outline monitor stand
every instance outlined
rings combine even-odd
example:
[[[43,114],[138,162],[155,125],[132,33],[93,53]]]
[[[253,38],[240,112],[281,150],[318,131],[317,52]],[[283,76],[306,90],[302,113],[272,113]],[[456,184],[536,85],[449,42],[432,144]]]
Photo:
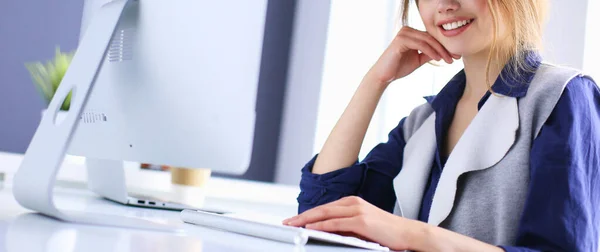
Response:
[[[78,124],[79,119],[85,106],[105,58],[108,47],[124,10],[138,0],[114,0],[101,7],[91,21],[70,66],[40,123],[29,146],[19,169],[14,178],[13,191],[16,200],[24,207],[54,218],[65,221],[87,224],[168,231],[179,231],[181,229],[141,219],[115,215],[84,212],[72,212],[62,211],[56,208],[53,198],[53,190],[57,173],[61,166]],[[70,91],[72,91],[72,99],[70,109],[65,119],[59,122],[56,117],[62,103]]]

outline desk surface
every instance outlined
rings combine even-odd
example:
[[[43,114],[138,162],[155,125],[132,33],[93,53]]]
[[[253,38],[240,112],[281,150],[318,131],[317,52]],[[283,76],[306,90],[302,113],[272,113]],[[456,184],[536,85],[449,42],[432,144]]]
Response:
[[[119,204],[104,200],[85,190],[78,189],[60,188],[55,189],[55,201],[57,206],[62,209],[109,213],[141,218],[168,223],[175,223],[184,227],[185,233],[173,233],[84,225],[63,222],[40,215],[23,208],[15,201],[10,186],[4,186],[0,191],[0,251],[18,252],[25,251],[87,251],[217,251],[336,251],[341,250],[346,251],[350,248],[324,245],[310,244],[302,247],[215,230],[182,223],[179,219],[179,212],[123,206]]]
[[[345,247],[310,244],[299,248],[293,245],[186,224],[180,221],[179,212],[126,206],[103,199],[87,190],[80,188],[56,187],[54,193],[55,205],[62,210],[82,211],[113,214],[146,219],[180,226],[184,229],[184,233],[172,233],[120,228],[85,225],[63,222],[37,214],[19,205],[13,197],[10,180],[4,183],[0,180],[0,252],[43,251],[87,251],[232,251],[335,251],[360,250]],[[298,191],[293,187],[244,181],[215,178],[209,184],[206,205],[241,213],[257,213],[281,220],[294,214],[297,206],[294,202]],[[23,155],[8,154],[0,152],[0,172],[7,172],[16,171]],[[159,181],[153,185],[168,182],[165,178],[144,178],[143,180]],[[81,163],[72,167],[76,171],[81,169]],[[75,179],[82,179],[80,173]]]

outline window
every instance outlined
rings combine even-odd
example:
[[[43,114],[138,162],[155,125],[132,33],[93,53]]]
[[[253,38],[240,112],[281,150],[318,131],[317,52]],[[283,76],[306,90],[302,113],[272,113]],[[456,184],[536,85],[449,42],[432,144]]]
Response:
[[[320,151],[326,139],[347,105],[363,77],[385,49],[400,27],[398,20],[398,1],[332,0],[322,82],[317,120],[314,150],[315,154]],[[422,97],[437,93],[463,66],[460,60],[451,65],[435,66],[427,64],[420,68],[410,75],[391,84],[381,100],[369,127],[359,156],[361,160],[378,143],[387,141],[387,135],[398,123],[403,117],[408,115],[415,107],[426,102]],[[419,30],[424,29],[416,8],[411,8],[410,25]]]

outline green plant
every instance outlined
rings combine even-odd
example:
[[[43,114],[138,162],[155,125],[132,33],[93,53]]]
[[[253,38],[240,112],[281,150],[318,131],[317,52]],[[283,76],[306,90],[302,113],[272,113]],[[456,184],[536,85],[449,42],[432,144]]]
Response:
[[[48,106],[52,99],[62,80],[70,64],[74,54],[74,52],[66,53],[61,52],[59,47],[57,47],[54,59],[50,60],[45,63],[39,62],[27,63],[25,64],[37,89],[40,93]],[[68,110],[70,106],[71,96],[71,92],[70,92],[61,106],[61,110]]]

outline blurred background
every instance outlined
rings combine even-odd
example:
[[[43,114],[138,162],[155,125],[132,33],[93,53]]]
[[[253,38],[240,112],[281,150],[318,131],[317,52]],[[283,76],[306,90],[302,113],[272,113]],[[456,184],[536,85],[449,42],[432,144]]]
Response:
[[[250,169],[240,178],[296,185],[300,179],[300,169],[320,148],[345,107],[363,76],[385,48],[399,27],[397,13],[399,0],[271,0],[268,5],[257,107],[257,124],[253,156]],[[0,8],[0,152],[24,153],[36,129],[46,102],[35,86],[35,82],[24,63],[50,60],[55,58],[57,47],[67,55],[77,49],[85,0],[1,0]],[[600,2],[593,0],[550,0],[549,19],[545,28],[543,57],[546,61],[582,69],[593,77],[600,78],[600,29],[593,27],[600,22]],[[451,65],[437,66],[426,65],[408,77],[394,83],[386,92],[373,119],[363,146],[362,157],[376,144],[386,140],[388,132],[415,107],[426,101],[421,97],[437,93],[462,66],[459,61]],[[414,10],[410,19],[413,27],[422,29],[422,23]]]

